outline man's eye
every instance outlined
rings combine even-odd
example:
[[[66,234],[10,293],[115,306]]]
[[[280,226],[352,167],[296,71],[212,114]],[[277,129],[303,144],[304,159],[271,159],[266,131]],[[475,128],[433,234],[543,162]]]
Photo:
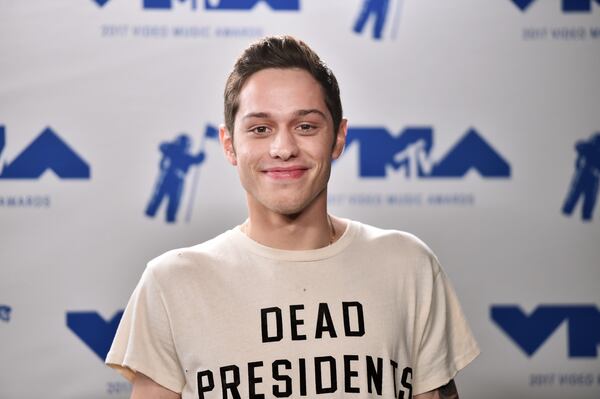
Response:
[[[265,126],[257,126],[255,127],[250,129],[250,132],[261,135],[268,133],[268,128]]]
[[[310,124],[304,123],[298,126],[298,129],[303,133],[312,133],[314,130],[315,128],[316,127]]]

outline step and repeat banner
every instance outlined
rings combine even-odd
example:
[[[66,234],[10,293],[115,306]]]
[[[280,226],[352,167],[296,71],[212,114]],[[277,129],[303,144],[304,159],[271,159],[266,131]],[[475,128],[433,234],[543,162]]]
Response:
[[[169,249],[197,244],[245,220],[245,198],[234,169],[226,161],[219,146],[216,130],[222,121],[222,96],[225,80],[237,56],[251,42],[265,35],[292,34],[309,43],[336,73],[341,86],[344,111],[350,126],[345,153],[334,165],[328,199],[332,214],[416,234],[433,248],[454,284],[483,352],[457,379],[464,398],[600,398],[600,283],[600,213],[597,202],[600,173],[600,0],[533,0],[457,1],[417,0],[0,0],[0,398],[128,398],[131,386],[103,362],[124,307],[148,260]],[[184,173],[173,174],[172,165],[185,163]]]

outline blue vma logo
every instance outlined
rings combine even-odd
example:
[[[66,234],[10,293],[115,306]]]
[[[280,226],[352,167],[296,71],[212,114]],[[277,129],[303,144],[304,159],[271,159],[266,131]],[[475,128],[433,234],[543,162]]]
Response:
[[[357,142],[359,146],[359,176],[367,178],[386,178],[386,168],[391,167],[395,170],[404,170],[406,178],[462,178],[472,170],[487,178],[507,178],[511,176],[511,168],[509,164],[475,129],[471,129],[439,160],[433,160],[430,154],[433,147],[433,129],[429,127],[410,127],[403,130],[397,135],[393,135],[386,129],[382,127],[352,127],[348,129],[346,144],[347,149]]]
[[[600,343],[600,313],[596,305],[539,305],[530,315],[526,315],[518,305],[495,305],[491,307],[491,318],[514,342],[529,357],[536,353],[539,349],[563,322],[568,323],[568,354],[570,358],[594,358],[598,356],[597,348]]]
[[[48,170],[52,170],[59,178],[66,179],[90,179],[90,166],[49,127],[48,127],[11,162],[5,162],[0,171],[0,179],[38,179]],[[0,155],[5,147],[5,130],[4,126],[0,126]]]
[[[363,0],[362,6],[353,26],[353,31],[358,34],[362,34],[370,20],[372,20],[372,31],[371,35],[374,40],[382,40],[384,35],[384,29],[388,23],[388,17],[392,8],[395,8],[390,31],[391,37],[396,38],[403,0]]]
[[[123,314],[123,311],[118,311],[110,320],[106,321],[96,312],[67,312],[66,319],[66,326],[76,335],[103,361],[106,357]]]
[[[150,200],[144,213],[149,217],[154,217],[163,201],[167,201],[166,216],[166,222],[175,224],[184,189],[185,179],[191,167],[196,165],[193,178],[192,191],[188,205],[186,216],[187,223],[191,220],[191,214],[198,185],[199,173],[199,167],[206,157],[204,151],[206,139],[218,139],[218,128],[208,125],[200,139],[200,150],[194,154],[190,151],[191,141],[189,135],[182,133],[173,140],[164,142],[159,145],[159,151],[161,155],[158,174]]]
[[[0,305],[0,320],[5,322],[9,322],[10,320],[11,310],[12,310],[10,306],[6,305]]]
[[[272,9],[278,11],[296,11],[300,9],[299,0],[204,0],[204,9],[208,11],[219,10],[252,10],[258,3],[263,3]],[[197,7],[197,0],[142,0],[142,8],[149,10],[168,10],[174,8],[175,4],[180,3],[189,2],[191,9],[196,11]],[[100,7],[104,7],[109,0],[92,0]]]
[[[595,134],[587,141],[582,140],[576,143],[575,148],[577,155],[575,166],[575,171],[572,178],[568,193],[563,205],[562,212],[568,216],[572,215],[575,207],[581,198],[583,203],[581,208],[582,212],[581,216],[583,221],[591,221],[593,212],[597,199],[600,176],[600,132]]]
[[[574,12],[591,12],[593,2],[597,3],[597,5],[600,5],[600,0],[562,0],[562,11],[567,13]],[[537,0],[510,0],[516,6],[523,12],[527,11],[527,9]]]

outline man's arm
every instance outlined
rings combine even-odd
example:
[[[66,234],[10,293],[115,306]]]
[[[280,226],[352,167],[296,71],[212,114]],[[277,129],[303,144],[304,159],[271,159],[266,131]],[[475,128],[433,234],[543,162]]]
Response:
[[[454,380],[450,380],[447,384],[436,389],[422,394],[416,395],[413,399],[459,399],[458,393],[455,385]]]
[[[137,372],[134,379],[133,384],[132,391],[130,399],[181,399],[181,395],[166,388],[157,383],[142,373]]]
[[[205,153],[202,151],[199,152],[199,153],[194,156],[191,157],[191,163],[193,164],[197,164],[203,162],[205,158]]]

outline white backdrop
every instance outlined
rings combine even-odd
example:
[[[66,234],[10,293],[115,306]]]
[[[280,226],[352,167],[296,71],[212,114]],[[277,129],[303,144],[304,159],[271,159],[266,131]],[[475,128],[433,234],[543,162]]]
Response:
[[[353,141],[334,167],[330,190],[331,213],[380,226],[412,231],[433,247],[455,286],[483,353],[457,380],[463,398],[598,398],[600,394],[600,316],[599,265],[600,211],[584,222],[581,200],[595,198],[600,165],[597,149],[580,159],[580,183],[587,188],[570,217],[561,211],[576,172],[577,142],[592,148],[591,136],[600,130],[600,4],[594,1],[558,0],[497,0],[492,2],[413,0],[371,1],[374,10],[361,32],[352,30],[368,0],[204,0],[96,0],[0,1],[0,299],[0,398],[128,398],[129,386],[117,373],[105,367],[100,356],[113,334],[119,317],[147,261],[168,249],[195,244],[243,221],[246,204],[234,170],[227,164],[215,139],[203,137],[207,128],[222,122],[222,89],[236,57],[250,42],[266,34],[295,34],[313,47],[337,74]],[[143,214],[159,174],[160,144],[173,141],[180,133],[190,134],[193,154],[204,147],[207,159],[188,173],[175,224],[165,222],[165,203],[153,219]],[[388,7],[379,36],[376,31],[376,7]],[[480,166],[459,174],[453,166]],[[185,221],[190,201],[193,213]]]

